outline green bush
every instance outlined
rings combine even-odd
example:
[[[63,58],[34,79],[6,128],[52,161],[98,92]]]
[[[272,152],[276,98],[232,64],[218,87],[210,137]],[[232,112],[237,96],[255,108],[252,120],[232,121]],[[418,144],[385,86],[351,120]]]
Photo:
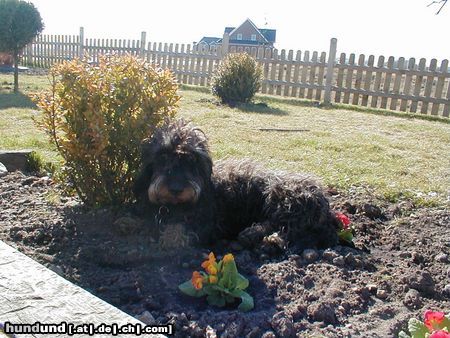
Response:
[[[27,156],[26,169],[27,171],[33,173],[39,173],[43,170],[44,166],[44,162],[41,155],[38,153],[34,151],[33,151]]]
[[[26,166],[25,170],[29,173],[40,175],[48,175],[53,176],[56,171],[57,173],[57,165],[52,162],[44,161],[44,160],[41,154],[35,151],[31,151],[26,159]]]
[[[50,74],[52,81],[50,89],[36,97],[37,106],[42,110],[42,115],[36,123],[45,131],[63,159],[62,174],[68,182],[67,189],[73,188],[86,205],[93,206],[120,205],[132,201],[132,182],[139,165],[141,140],[149,136],[150,127],[158,125],[167,117],[173,117],[180,98],[177,94],[177,85],[171,73],[166,70],[155,69],[144,61],[129,55],[123,56],[102,56],[96,66],[81,60],[75,60],[58,65],[51,69]]]
[[[223,103],[232,104],[241,102],[245,103],[249,102],[260,88],[262,71],[256,60],[246,53],[238,53],[236,54],[229,54],[219,66],[212,79],[212,93],[220,98]]]

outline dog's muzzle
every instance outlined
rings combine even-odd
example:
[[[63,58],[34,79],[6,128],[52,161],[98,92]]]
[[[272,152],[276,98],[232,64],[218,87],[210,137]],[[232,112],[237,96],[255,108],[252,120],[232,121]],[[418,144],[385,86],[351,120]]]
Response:
[[[187,181],[187,184],[179,188],[170,188],[166,182],[165,178],[160,176],[155,179],[150,185],[148,189],[148,197],[150,202],[154,204],[163,205],[191,204],[195,204],[198,200],[201,192],[201,187],[197,182],[193,181]]]

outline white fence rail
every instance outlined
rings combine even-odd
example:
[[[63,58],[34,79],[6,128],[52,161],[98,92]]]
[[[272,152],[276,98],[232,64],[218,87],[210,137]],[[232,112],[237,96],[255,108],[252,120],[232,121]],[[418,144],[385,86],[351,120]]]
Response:
[[[88,54],[94,63],[100,54],[115,53],[129,53],[143,58],[156,65],[171,69],[180,83],[206,86],[210,84],[211,76],[225,54],[237,52],[248,52],[263,66],[263,81],[260,93],[297,98],[303,98],[331,103],[341,103],[376,108],[449,117],[450,103],[450,77],[448,59],[439,63],[434,58],[428,63],[424,58],[420,60],[379,56],[377,61],[373,55],[368,56],[342,53],[337,57],[336,52],[337,39],[331,39],[330,52],[318,52],[285,50],[257,47],[237,47],[228,45],[228,36],[224,35],[223,46],[216,47],[198,46],[188,44],[158,43],[146,42],[146,35],[144,31],[139,40],[108,39],[89,39],[84,37],[84,31],[82,27],[78,36],[56,35],[40,35],[23,51],[23,63],[30,66],[49,67],[53,64]]]

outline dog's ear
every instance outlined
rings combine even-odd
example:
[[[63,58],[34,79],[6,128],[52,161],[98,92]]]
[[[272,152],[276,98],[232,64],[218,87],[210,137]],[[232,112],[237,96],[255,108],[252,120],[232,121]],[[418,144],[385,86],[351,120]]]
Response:
[[[201,151],[202,152],[197,152],[197,156],[200,166],[199,170],[200,168],[203,177],[210,179],[210,178],[212,174],[212,160],[209,153]]]
[[[207,179],[208,181],[211,177],[212,173],[212,168],[213,164],[211,156],[209,150],[206,145],[206,143],[205,142],[205,147],[199,146],[198,146],[193,149],[193,153],[196,159],[197,165],[197,167],[200,172],[201,176]]]
[[[142,166],[146,166],[153,163],[157,153],[159,149],[159,144],[155,138],[155,136],[152,137],[147,139],[144,139],[142,143],[141,144],[141,164]]]
[[[204,132],[200,129],[196,127],[191,127],[189,130],[190,135],[194,140],[192,143],[192,148],[189,150],[195,155],[199,170],[200,170],[203,177],[210,179],[212,172],[212,168],[213,164],[208,144],[208,140]]]
[[[139,198],[142,194],[146,192],[149,187],[150,183],[151,183],[152,171],[151,165],[142,168],[140,172],[138,174],[134,181],[133,188],[133,192],[136,198]]]

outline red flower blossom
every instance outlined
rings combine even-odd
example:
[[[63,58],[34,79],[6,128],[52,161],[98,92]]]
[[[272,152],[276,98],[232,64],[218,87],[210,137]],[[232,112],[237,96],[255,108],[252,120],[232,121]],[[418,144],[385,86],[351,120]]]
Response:
[[[344,214],[340,212],[336,212],[335,214],[336,216],[340,221],[342,225],[343,229],[348,229],[351,222],[349,218]]]
[[[450,333],[447,333],[449,332],[443,330],[439,330],[432,333],[429,337],[430,338],[450,338]]]
[[[444,312],[434,312],[430,310],[426,310],[424,314],[424,323],[431,332],[435,329],[440,329],[439,325],[443,322],[445,316]]]

